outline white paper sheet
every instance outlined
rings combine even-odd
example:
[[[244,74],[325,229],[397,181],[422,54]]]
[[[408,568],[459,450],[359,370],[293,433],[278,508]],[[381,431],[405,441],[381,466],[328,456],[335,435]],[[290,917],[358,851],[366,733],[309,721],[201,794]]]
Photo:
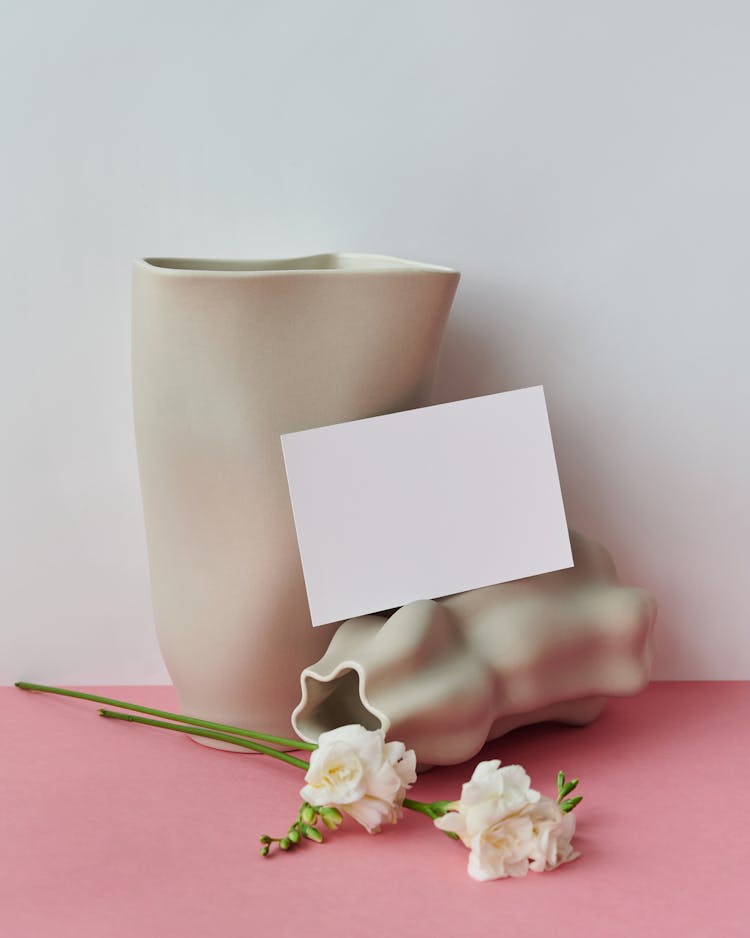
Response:
[[[418,599],[432,598],[573,566],[543,388],[533,387],[288,434],[281,439],[312,621],[314,626],[401,606]]]

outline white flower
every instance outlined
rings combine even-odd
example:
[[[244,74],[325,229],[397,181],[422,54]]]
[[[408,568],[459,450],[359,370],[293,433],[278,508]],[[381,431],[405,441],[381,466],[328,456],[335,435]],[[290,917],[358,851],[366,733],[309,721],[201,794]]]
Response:
[[[529,868],[529,856],[534,847],[534,836],[533,825],[530,818],[519,814],[504,817],[486,828],[472,839],[468,865],[468,874],[476,880],[483,881],[500,878],[525,876]]]
[[[456,833],[467,846],[471,846],[472,841],[489,827],[506,817],[539,800],[539,792],[531,789],[529,776],[520,765],[511,765],[500,768],[500,760],[490,760],[477,764],[470,781],[462,785],[461,799],[449,806],[450,813],[434,821],[441,829]]]
[[[470,781],[463,785],[460,800],[448,805],[448,813],[433,822],[439,829],[456,833],[471,851],[468,866],[469,876],[480,881],[515,876],[525,876],[529,869],[538,872],[551,869],[578,856],[570,842],[575,829],[575,822],[572,815],[564,813],[557,803],[531,789],[529,776],[521,766],[513,765],[500,768],[500,760],[490,760],[477,766]]]
[[[404,744],[397,741],[386,743],[383,730],[368,731],[360,725],[346,725],[321,734],[318,743],[318,747],[311,755],[309,768],[305,776],[306,785],[300,791],[302,799],[315,807],[332,806],[350,815],[371,833],[377,832],[383,822],[395,823],[401,815],[403,802],[406,791],[416,779],[416,757],[413,750],[406,750]]]
[[[530,855],[530,869],[535,872],[541,872],[552,869],[581,855],[573,849],[571,842],[576,826],[575,816],[572,812],[564,813],[558,803],[543,796],[538,803],[526,809],[525,813],[532,823],[534,832],[534,848]]]

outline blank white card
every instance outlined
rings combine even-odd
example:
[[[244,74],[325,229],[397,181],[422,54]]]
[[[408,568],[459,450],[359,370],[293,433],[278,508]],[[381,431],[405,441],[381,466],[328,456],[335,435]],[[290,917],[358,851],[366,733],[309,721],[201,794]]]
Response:
[[[315,626],[411,603],[573,566],[543,387],[523,389],[287,434],[281,440],[312,621]]]

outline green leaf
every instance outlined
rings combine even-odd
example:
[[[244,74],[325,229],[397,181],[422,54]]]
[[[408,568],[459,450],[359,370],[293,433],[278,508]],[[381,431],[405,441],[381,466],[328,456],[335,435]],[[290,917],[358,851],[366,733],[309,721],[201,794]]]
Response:
[[[561,809],[563,813],[567,813],[571,811],[583,800],[583,796],[577,796],[573,798],[563,801],[560,805]]]
[[[579,779],[576,778],[568,782],[563,785],[562,789],[559,790],[559,799],[563,799],[569,794],[577,787],[579,783]]]

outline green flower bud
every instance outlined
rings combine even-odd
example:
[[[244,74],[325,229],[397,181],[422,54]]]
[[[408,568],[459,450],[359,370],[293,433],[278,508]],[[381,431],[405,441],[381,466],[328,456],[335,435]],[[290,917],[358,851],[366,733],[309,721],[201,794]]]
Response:
[[[287,838],[291,843],[296,844],[300,841],[300,834],[298,830],[292,827],[288,833]]]
[[[316,817],[316,812],[314,808],[308,804],[305,804],[302,809],[300,813],[301,820],[307,824],[314,822]]]
[[[260,838],[260,843],[262,844],[266,844],[266,845],[271,843],[271,838],[267,835],[262,835]]]
[[[334,824],[339,824],[343,822],[343,817],[340,811],[336,808],[332,806],[328,806],[320,809],[320,815],[324,820],[327,818],[334,822]]]
[[[269,852],[270,848],[268,844],[265,844],[261,847],[260,852],[261,856],[265,857],[269,855]]]
[[[291,845],[289,839],[285,837],[279,842],[279,846],[281,850],[286,850],[290,849]]]
[[[307,824],[302,824],[301,829],[302,835],[306,838],[318,843],[323,843],[323,836],[317,829]]]

